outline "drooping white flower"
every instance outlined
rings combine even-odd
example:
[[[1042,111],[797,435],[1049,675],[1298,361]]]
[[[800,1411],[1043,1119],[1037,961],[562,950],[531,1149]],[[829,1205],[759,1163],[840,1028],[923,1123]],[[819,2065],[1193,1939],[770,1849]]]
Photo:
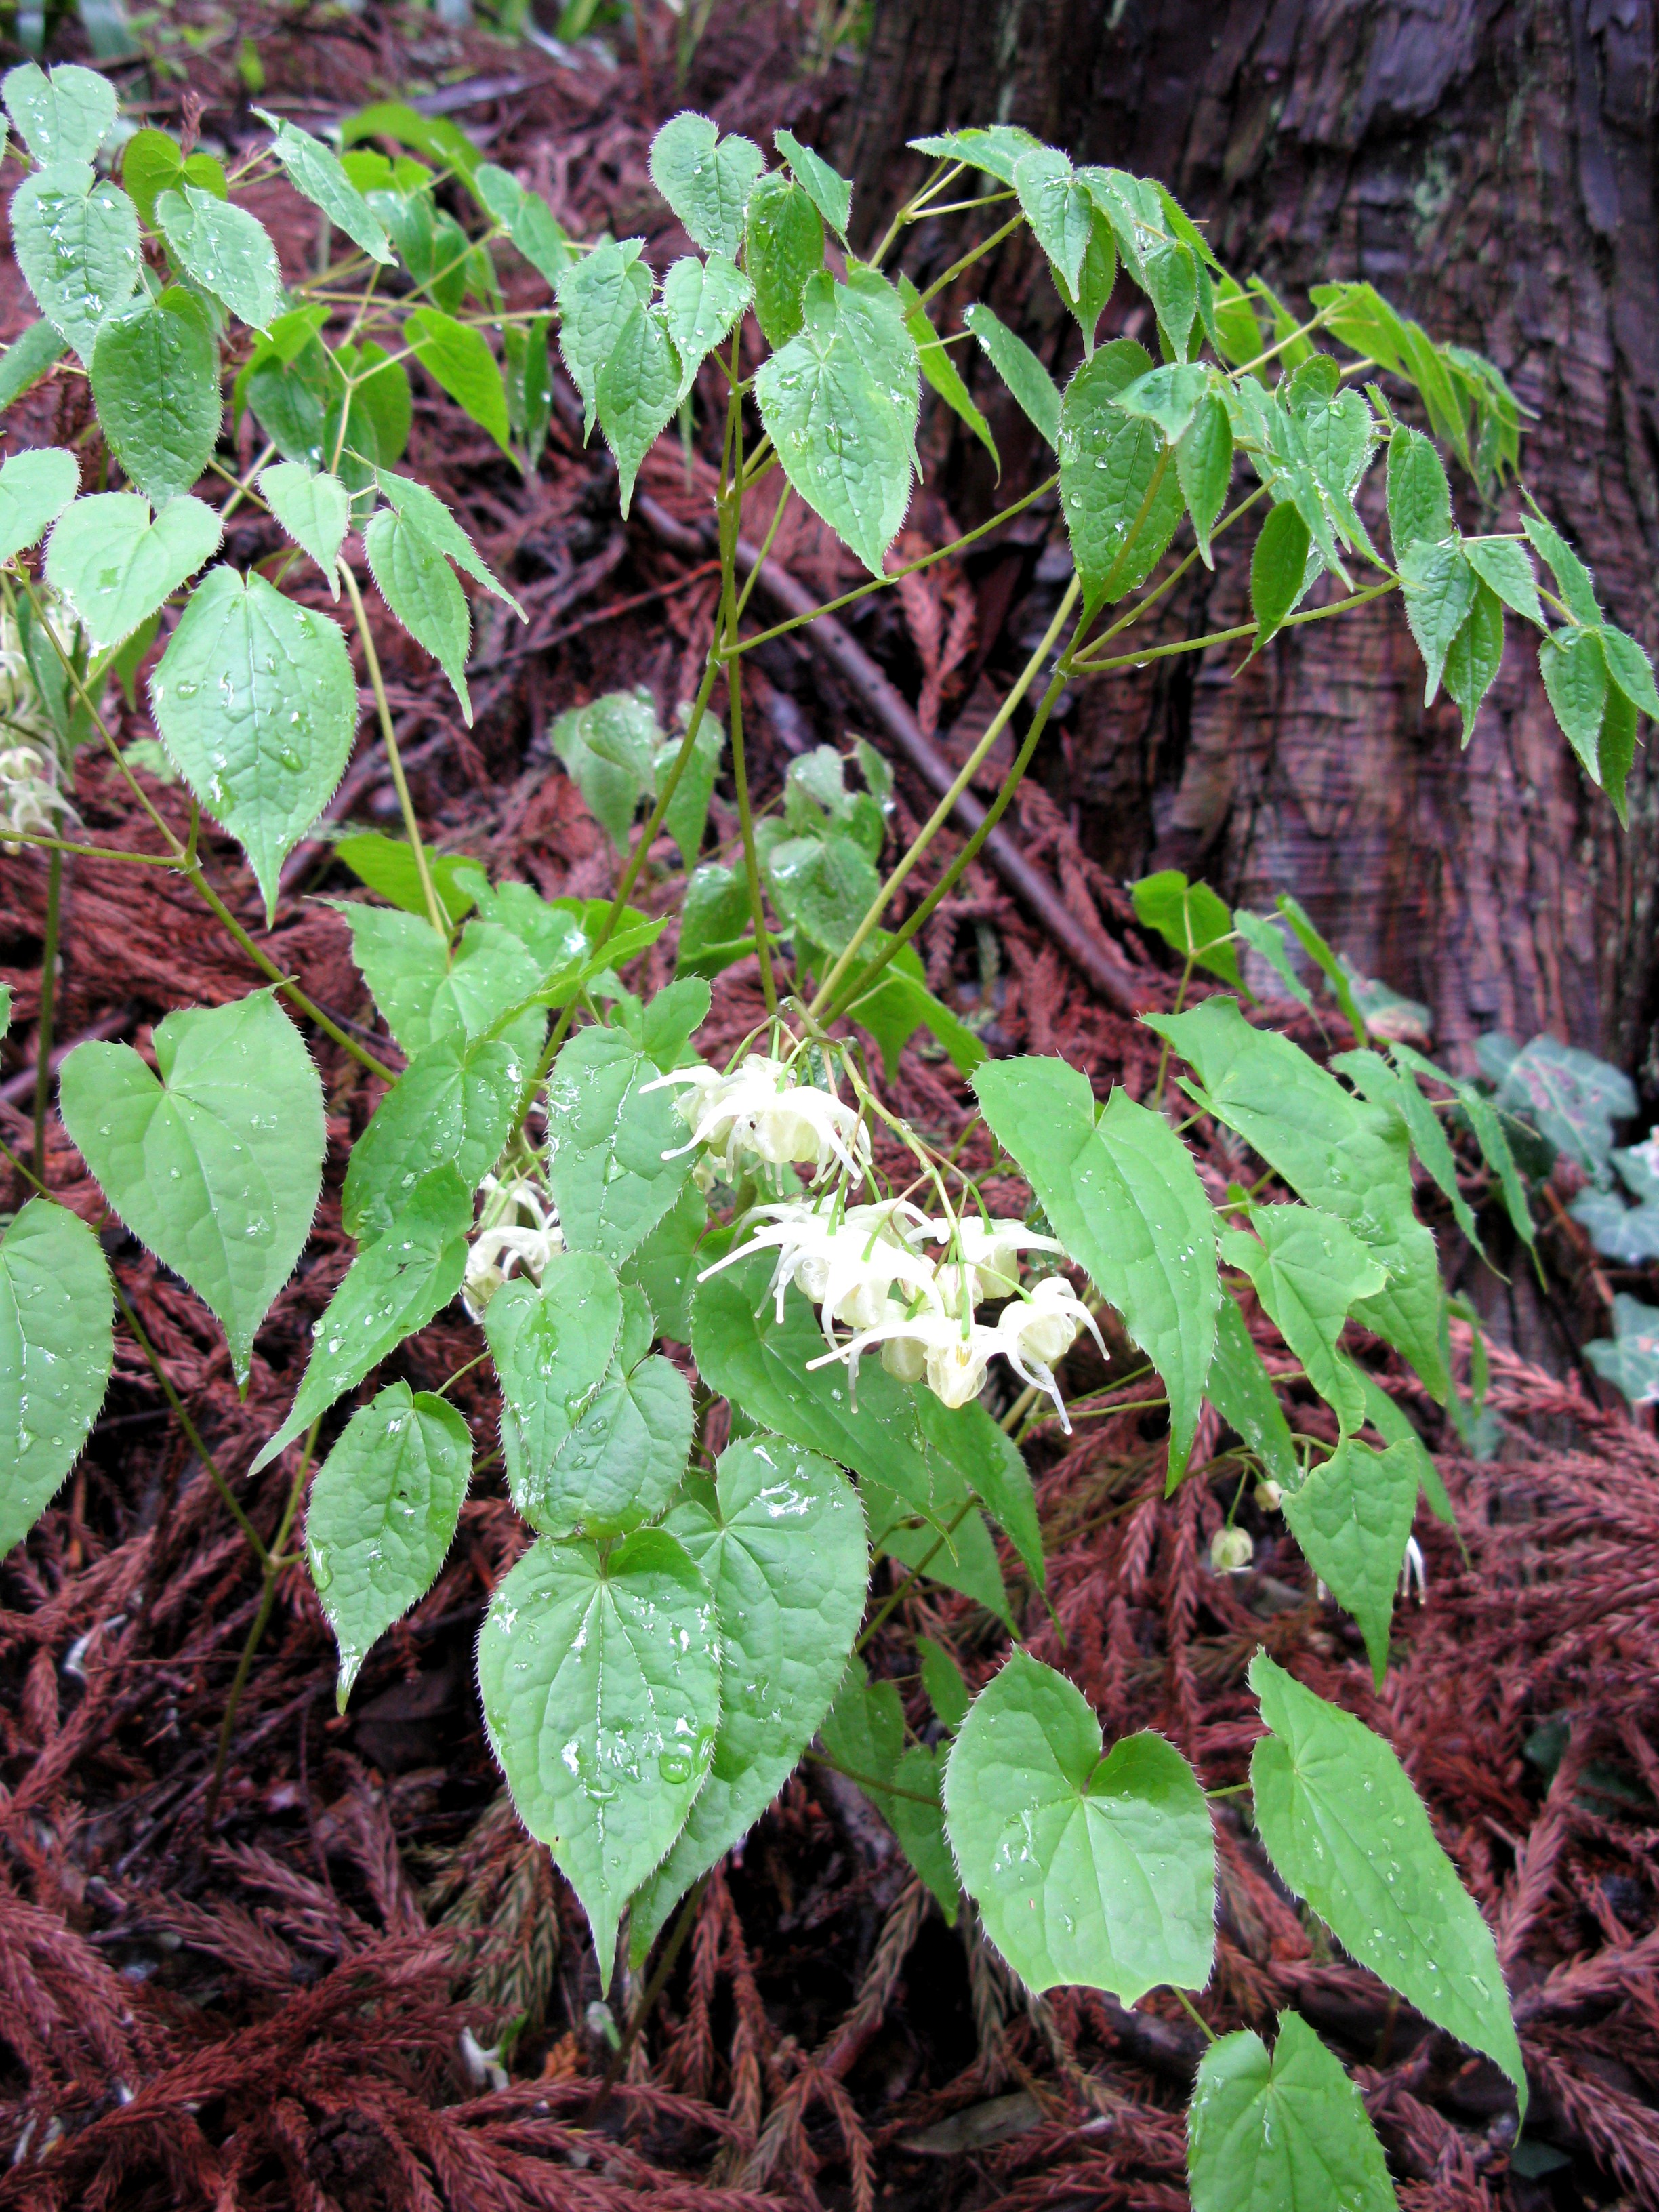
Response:
[[[1053,1370],[1085,1327],[1106,1358],[1106,1349],[1093,1315],[1061,1278],[1050,1277],[1036,1283],[1024,1297],[1010,1302],[994,1325],[999,1350],[1025,1383],[1046,1393],[1053,1399],[1065,1431],[1071,1433],[1071,1423]]]
[[[490,1298],[517,1267],[538,1285],[552,1257],[565,1249],[556,1210],[538,1183],[523,1176],[485,1176],[481,1186],[484,1201],[465,1266],[462,1292],[464,1305],[474,1322],[481,1322]]]
[[[902,1380],[921,1380],[947,1406],[957,1408],[978,1396],[985,1383],[991,1358],[1006,1348],[996,1328],[928,1308],[910,1315],[892,1303],[886,1317],[808,1364],[814,1369],[840,1359],[848,1365],[850,1386],[855,1392],[858,1366],[864,1352],[878,1343],[884,1346],[883,1364]],[[915,1371],[920,1357],[920,1375]]]
[[[31,744],[17,744],[0,750],[0,834],[61,836],[65,818],[74,817],[75,810],[55,781],[52,764],[44,751]]]
[[[1402,1559],[1400,1585],[1400,1595],[1402,1601],[1409,1598],[1413,1583],[1416,1586],[1419,1604],[1426,1602],[1426,1575],[1425,1558],[1417,1538],[1408,1535]]]
[[[870,1159],[870,1140],[856,1107],[827,1090],[793,1082],[792,1067],[767,1055],[750,1054],[738,1069],[725,1075],[702,1064],[670,1071],[643,1087],[647,1091],[683,1084],[693,1086],[691,1095],[680,1100],[680,1110],[693,1132],[689,1144],[663,1156],[671,1158],[700,1146],[730,1164],[743,1152],[775,1166],[791,1163],[810,1165],[815,1180],[837,1162],[851,1176],[859,1177]]]
[[[847,1207],[837,1216],[832,1201],[785,1200],[755,1209],[766,1221],[747,1241],[704,1273],[705,1277],[761,1251],[775,1251],[778,1256],[771,1286],[781,1324],[787,1288],[793,1281],[819,1310],[827,1342],[834,1344],[832,1324],[837,1321],[855,1329],[873,1326],[885,1318],[892,1285],[898,1284],[915,1299],[937,1304],[935,1270],[905,1237],[926,1218],[903,1199]]]
[[[1249,1566],[1254,1557],[1254,1541],[1248,1531],[1237,1526],[1223,1526],[1216,1530],[1211,1542],[1210,1552],[1212,1567],[1218,1573],[1239,1573]]]
[[[1011,1297],[1018,1287],[1021,1249],[1038,1249],[1062,1254],[1064,1249],[1057,1240],[1030,1231],[1022,1221],[1001,1218],[987,1221],[976,1215],[965,1214],[956,1221],[940,1218],[927,1224],[927,1241],[951,1245],[953,1241],[964,1265],[974,1271],[972,1304]],[[961,1298],[960,1278],[953,1263],[941,1267],[946,1302],[954,1310]]]

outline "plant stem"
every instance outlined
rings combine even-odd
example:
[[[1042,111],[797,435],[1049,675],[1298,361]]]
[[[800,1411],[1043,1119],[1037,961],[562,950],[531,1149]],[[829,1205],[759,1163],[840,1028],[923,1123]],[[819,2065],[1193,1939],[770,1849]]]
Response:
[[[1127,666],[1139,666],[1152,661],[1255,635],[1260,625],[1253,622],[1231,627],[1197,639],[1176,641],[1162,646],[1144,648],[1101,660],[1080,657],[1072,663],[1073,672],[1080,676],[1108,672]],[[1391,581],[1361,589],[1326,606],[1291,614],[1280,627],[1288,628],[1322,620],[1383,596],[1398,586]]]
[[[719,503],[719,547],[722,580],[721,625],[729,647],[736,644],[738,635],[736,549],[740,528],[744,466],[742,402],[738,388],[740,330],[732,337],[726,441]],[[734,659],[727,667],[729,737],[747,883],[763,999],[769,1016],[777,1011],[777,995],[768,933],[743,739],[740,667]]]
[[[57,839],[41,833],[9,830],[0,830],[0,845],[18,844],[59,854],[170,868],[177,867],[178,862],[170,855],[142,854],[115,848],[104,848]]]
[[[447,917],[441,904],[429,869],[417,819],[405,776],[377,652],[359,586],[349,562],[338,563],[350,601],[380,721],[382,738],[432,927],[442,940],[447,951],[450,933]]]
[[[861,1632],[853,1646],[855,1654],[860,1654],[888,1617],[908,1595],[931,1561],[972,1509],[974,1501],[970,1498],[965,1502],[941,1534],[915,1567],[910,1569]]]
[[[848,1780],[873,1796],[885,1795],[936,1808],[939,1802],[937,1797],[875,1778],[846,1767],[825,1753],[810,1749],[804,1754],[807,1759]]]
[[[1023,212],[1016,216],[966,253],[942,274],[920,297],[920,304],[924,309],[930,301],[976,261],[990,252],[1025,220]]]
[[[710,1875],[704,1874],[694,1885],[684,1903],[645,1989],[635,2005],[616,2051],[612,2054],[599,2088],[584,2117],[583,2126],[592,2129],[608,2101],[626,2066],[630,2051],[653,2011],[690,1934]]]
[[[214,1770],[204,1806],[204,1827],[210,1832],[214,1823],[226,1768],[236,1711],[255,1656],[274,1607],[278,1574],[284,1565],[283,1548],[301,1500],[320,1423],[320,1416],[312,1425],[276,1536],[264,1559],[264,1580],[259,1606],[238,1662],[219,1735]]]
[[[236,1525],[249,1543],[263,1569],[269,1556],[264,1542],[208,1449],[112,1271],[111,1279],[113,1295],[128,1328],[156,1380],[189,1445],[204,1465]]]
[[[44,1185],[46,1180],[46,1126],[51,1094],[55,984],[58,959],[63,869],[63,854],[54,849],[49,854],[47,893],[36,1048],[36,1077],[33,1104],[33,1158],[36,1176]]]
[[[809,1012],[817,1018],[832,998],[880,917],[940,829],[948,822],[962,793],[966,790],[1044,664],[1078,599],[1081,580],[1074,574],[1042,641],[953,782],[883,885],[816,995]]]
[[[1214,2045],[1218,2039],[1214,2032],[1181,1989],[1171,1984],[1172,1992],[1211,2045]]]

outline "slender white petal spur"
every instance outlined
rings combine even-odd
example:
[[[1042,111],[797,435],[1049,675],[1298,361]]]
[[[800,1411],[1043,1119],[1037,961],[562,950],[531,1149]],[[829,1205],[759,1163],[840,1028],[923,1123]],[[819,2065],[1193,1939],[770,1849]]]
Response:
[[[702,1064],[672,1070],[642,1088],[647,1091],[679,1085],[694,1085],[693,1095],[680,1100],[680,1110],[693,1131],[689,1143],[665,1158],[701,1146],[729,1163],[745,1152],[772,1165],[797,1163],[811,1166],[815,1180],[836,1162],[856,1180],[870,1159],[870,1140],[855,1107],[828,1091],[792,1082],[790,1066],[766,1055],[750,1054],[738,1069],[726,1075]]]

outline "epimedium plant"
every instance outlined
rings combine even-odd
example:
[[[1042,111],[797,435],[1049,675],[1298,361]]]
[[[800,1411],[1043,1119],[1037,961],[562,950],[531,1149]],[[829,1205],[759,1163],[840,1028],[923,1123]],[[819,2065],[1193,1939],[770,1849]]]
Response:
[[[1607,620],[1589,572],[1529,503],[1518,530],[1464,533],[1455,520],[1444,447],[1484,496],[1516,469],[1521,409],[1488,362],[1436,343],[1363,283],[1331,283],[1301,321],[1258,278],[1241,284],[1162,185],[1103,169],[1003,126],[921,141],[930,179],[860,260],[848,248],[850,186],[816,153],[779,131],[777,163],[701,116],[679,114],[657,135],[651,167],[696,250],[659,274],[636,240],[571,240],[538,195],[485,161],[454,126],[393,104],[348,118],[338,149],[269,117],[273,134],[229,173],[215,156],[143,129],[124,141],[118,182],[97,166],[117,120],[112,91],[80,68],[14,70],[3,83],[23,174],[10,203],[15,252],[42,319],[0,361],[0,403],[58,366],[88,383],[105,455],[95,487],[75,451],[21,452],[0,468],[1,592],[12,750],[0,834],[49,867],[37,1194],[0,1242],[0,1514],[8,1546],[45,1510],[95,1421],[111,1366],[115,1304],[149,1355],[93,1233],[41,1179],[52,975],[64,863],[82,851],[174,872],[269,980],[240,1002],[170,1014],[154,1030],[154,1067],[129,1045],[88,1042],[70,1053],[59,1107],[112,1211],[205,1302],[244,1381],[260,1326],[307,1241],[325,1148],[322,1087],[301,1025],[323,1032],[386,1085],[348,1166],[342,1218],[357,1254],[317,1325],[289,1411],[252,1462],[295,1457],[288,1507],[266,1545],[191,1431],[264,1569],[264,1598],[242,1662],[250,1665],[302,1504],[303,1553],[339,1645],[342,1707],[375,1638],[425,1594],[456,1532],[473,1442],[453,1406],[401,1380],[354,1394],[459,1294],[501,1386],[501,1457],[532,1540],[489,1605],[478,1642],[484,1718],[514,1802],[580,1898],[607,1988],[623,1927],[640,1965],[815,1741],[892,1825],[920,1878],[953,1920],[963,1893],[1030,1990],[1202,1990],[1211,1973],[1216,1848],[1206,1793],[1185,1757],[1150,1731],[1108,1746],[1080,1690],[1020,1642],[991,1526],[1044,1589],[1042,1531],[1020,1442],[1048,1420],[1070,1425],[1061,1363],[1109,1307],[1167,1407],[1169,1488],[1188,1465],[1206,1399],[1233,1439],[1220,1459],[1274,1502],[1334,1599],[1353,1614],[1379,1680],[1419,1490],[1449,1512],[1431,1460],[1402,1410],[1344,1340],[1350,1322],[1398,1352],[1437,1400],[1455,1400],[1434,1238],[1413,1205],[1413,1158],[1462,1211],[1445,1112],[1461,1115],[1530,1242],[1524,1183],[1480,1088],[1370,1024],[1350,978],[1295,902],[1231,915],[1207,888],[1167,875],[1136,892],[1185,963],[1152,1097],[1104,1103],[1056,1057],[993,1060],[928,988],[912,942],[1011,800],[1066,686],[1152,655],[1237,643],[1250,653],[1282,630],[1393,594],[1468,732],[1501,656],[1507,617],[1534,632],[1562,732],[1621,811],[1638,714],[1659,711],[1641,649]],[[611,901],[557,900],[427,847],[410,803],[358,574],[440,665],[468,717],[471,622],[460,579],[517,610],[444,502],[400,468],[411,425],[411,370],[430,376],[523,469],[544,441],[553,337],[628,509],[643,457],[674,416],[718,381],[725,398],[716,506],[722,589],[707,670],[677,734],[646,693],[573,709],[553,732],[622,863]],[[775,634],[746,626],[738,527],[745,494],[812,507],[883,586],[915,474],[922,383],[997,452],[958,365],[960,339],[984,355],[1050,449],[1075,572],[1044,638],[942,803],[884,874],[891,775],[873,748],[792,766],[779,813],[756,817],[743,727],[743,656]],[[1278,1875],[1336,1939],[1425,2018],[1525,2079],[1491,1935],[1383,1740],[1261,1653],[1249,1669],[1264,1729],[1250,1765],[1249,1816]],[[1211,2040],[1189,2123],[1194,2200],[1206,2208],[1393,2200],[1359,2094],[1337,2059],[1288,2013],[1271,2051],[1254,2033]],[[388,1042],[378,1052],[312,1006],[211,879],[198,825],[204,816],[240,846],[270,924],[280,869],[315,823],[355,744],[357,677],[342,625],[319,603],[345,601],[402,808],[404,840],[365,835],[336,848],[369,894],[336,902]],[[951,1654],[924,1640],[921,1675],[939,1724],[910,1740],[896,1686],[860,1652],[920,1578],[966,1592],[1007,1626],[1012,1656],[971,1697]],[[1015,231],[1028,228],[1077,320],[1084,360],[1060,392],[1045,367],[983,304],[945,337],[933,305]],[[885,1102],[896,1054],[921,1029],[967,1078],[1029,1218],[994,1218],[975,1176]],[[1219,537],[1255,515],[1250,622],[1150,649],[1123,637]],[[1250,1024],[1241,947],[1306,996],[1280,922],[1326,975],[1354,1047],[1323,1065]],[[1012,766],[982,825],[900,927],[885,918],[999,736],[1035,694]],[[86,744],[113,755],[161,848],[114,855],[76,841],[72,772]],[[631,902],[665,829],[684,866],[676,980],[643,1000],[623,980],[668,923]],[[324,217],[317,274],[292,283],[258,218],[237,201],[279,169]],[[711,977],[757,961],[766,1019],[724,1067],[694,1045]],[[884,265],[909,227],[988,214],[992,226],[924,293]],[[1263,1164],[1215,1204],[1172,1117],[1173,1060],[1189,1119],[1207,1117]],[[121,753],[101,702],[167,629],[149,687],[158,741]],[[1150,303],[1160,355],[1097,331],[1120,275]],[[283,541],[245,573],[218,558],[228,515],[267,510]],[[705,860],[709,803],[729,773],[740,850]],[[189,830],[179,837],[136,771],[183,780]],[[1297,1427],[1281,1384],[1305,1384],[1339,1439]],[[1244,1319],[1253,1298],[1288,1355],[1270,1375]],[[546,289],[542,305],[505,307],[503,257]],[[250,414],[261,443],[240,474],[223,440]],[[1365,481],[1380,454],[1388,555]],[[870,1565],[897,1577],[872,1615]]]

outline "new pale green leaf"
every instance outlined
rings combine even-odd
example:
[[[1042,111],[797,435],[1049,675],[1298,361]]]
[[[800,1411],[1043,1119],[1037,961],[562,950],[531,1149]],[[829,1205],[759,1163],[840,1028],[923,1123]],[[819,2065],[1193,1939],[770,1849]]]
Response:
[[[694,241],[706,252],[734,261],[743,240],[744,216],[750,193],[765,163],[760,149],[743,136],[720,137],[716,125],[708,118],[688,110],[674,117],[659,130],[652,142],[649,157],[650,177]]]
[[[1164,1381],[1170,1401],[1170,1481],[1178,1481],[1194,1433],[1212,1360],[1221,1291],[1216,1268],[1214,1219],[1189,1154],[1160,1117],[1116,1091],[1097,1119],[1089,1078],[1058,1059],[1026,1058],[985,1063],[973,1080],[988,1125],[1019,1164],[1068,1254],[1086,1269]]]
[[[680,367],[676,404],[689,393],[702,361],[726,339],[753,295],[748,278],[724,255],[715,252],[705,262],[694,256],[685,256],[671,267],[664,281],[661,312]]]
[[[975,1700],[951,1750],[943,1785],[947,1828],[964,1885],[976,1900],[988,1936],[1031,1990],[1075,1984],[1108,1990],[1129,2005],[1159,1984],[1200,1990],[1210,1978],[1214,1942],[1215,1859],[1210,1812],[1192,1769],[1167,1741],[1147,1731],[1120,1741],[1105,1758],[1100,1729],[1088,1702],[1070,1681],[1024,1652],[1017,1652]]]
[[[104,1398],[112,1365],[113,1302],[106,1263],[94,1232],[66,1208],[41,1196],[28,1200],[0,1237],[0,1555],[9,1552],[33,1527],[68,1474],[87,1437]]]
[[[1024,342],[1006,326],[983,302],[975,302],[965,311],[964,321],[1018,404],[1052,450],[1058,447],[1060,434],[1061,398],[1047,368]]]
[[[1243,2030],[1211,2045],[1200,2062],[1188,2121],[1189,2175],[1193,2212],[1395,2212],[1397,2203],[1381,2148],[1356,2085],[1297,2014],[1279,2014],[1279,2033],[1271,2055],[1255,2033]]]
[[[598,376],[630,313],[650,300],[653,288],[651,270],[639,258],[641,240],[602,243],[557,276],[556,292],[561,313],[560,351],[585,406],[584,435],[590,435],[597,416]]]
[[[714,1481],[694,1475],[664,1524],[702,1569],[711,1588],[724,1657],[721,1715],[709,1778],[669,1856],[635,1899],[630,1913],[630,1951],[637,1964],[685,1889],[739,1840],[777,1794],[824,1717],[840,1680],[864,1609],[868,1567],[863,1516],[854,1487],[830,1462],[777,1437],[763,1435],[736,1441],[720,1456]]]
[[[295,1267],[309,1231],[320,1188],[324,1129],[321,1085],[306,1045],[268,990],[221,1007],[174,1012],[156,1024],[153,1035],[157,1074],[126,1044],[88,1041],[69,1054],[59,1078],[63,1122],[111,1204],[130,1229],[201,1297],[224,1327],[238,1379],[247,1376],[253,1335]]]
[[[100,425],[112,453],[137,489],[158,507],[192,488],[207,465],[218,439],[222,410],[217,351],[204,304],[180,287],[170,287],[159,296],[106,317],[99,328],[91,365],[92,392]]]
[[[1516,2086],[1524,2115],[1526,2092],[1524,2069],[1492,1934],[1435,1836],[1422,1802],[1389,1745],[1353,1717],[1322,1699],[1259,1651],[1249,1671],[1269,1733],[1252,1753],[1251,1775],[1257,1830],[1279,1876],[1322,1917],[1340,1945],[1436,2025],[1493,2059]]]
[[[276,132],[271,150],[282,163],[296,191],[322,210],[331,222],[374,261],[388,267],[396,264],[384,227],[367,200],[351,182],[337,156],[325,143],[291,122],[256,108],[253,112]]]
[[[339,598],[338,557],[350,520],[350,496],[337,476],[316,471],[301,462],[283,461],[264,469],[258,480],[260,493],[283,531],[320,568],[336,600]]]
[[[74,64],[59,64],[46,74],[31,61],[9,70],[0,88],[7,111],[36,162],[42,166],[66,161],[91,161],[117,118],[117,96],[113,85],[101,73]]]
[[[485,1309],[485,1330],[503,1393],[502,1443],[509,1486],[519,1510],[544,1534],[567,1534],[580,1520],[580,1501],[568,1495],[568,1468],[564,1486],[551,1481],[547,1470],[592,1404],[611,1365],[623,1322],[623,1297],[611,1267],[595,1253],[567,1252],[550,1262],[539,1287],[521,1275],[501,1285]]]
[[[15,554],[36,544],[50,524],[69,506],[79,485],[79,465],[72,453],[48,447],[16,453],[0,467],[0,560],[10,560]]]
[[[1386,1671],[1394,1597],[1417,1504],[1419,1453],[1399,1443],[1379,1453],[1349,1435],[1298,1488],[1285,1490],[1281,1509],[1310,1565],[1336,1600],[1358,1621],[1379,1688]]]
[[[774,132],[775,145],[827,223],[842,241],[846,240],[850,216],[851,184],[811,149],[801,144],[791,131],[781,128]]]
[[[471,1443],[466,1422],[442,1397],[415,1393],[398,1380],[357,1410],[314,1478],[305,1523],[306,1561],[339,1650],[337,1707],[343,1712],[357,1674],[375,1639],[422,1598],[434,1583],[455,1534],[471,1470]]]
[[[358,1255],[316,1324],[312,1353],[289,1415],[252,1462],[256,1474],[411,1334],[426,1325],[453,1297],[462,1280],[472,1196],[451,1164],[423,1176],[387,1233]]]
[[[461,704],[465,722],[471,727],[473,712],[465,675],[471,641],[470,614],[465,594],[447,560],[405,518],[386,507],[374,515],[363,533],[364,547],[374,580],[388,609],[413,639],[437,659]]]
[[[264,331],[283,310],[283,280],[276,249],[263,225],[252,214],[191,183],[181,191],[163,191],[155,202],[156,220],[179,265],[243,322]]]
[[[149,501],[133,494],[118,493],[82,496],[64,511],[53,529],[46,555],[46,580],[70,600],[94,650],[118,644],[210,559],[219,546],[222,526],[217,511],[188,495],[173,499],[152,517]]]
[[[721,1710],[720,1642],[709,1585],[681,1543],[662,1530],[641,1530],[602,1556],[592,1543],[539,1540],[496,1586],[478,1643],[478,1677],[487,1729],[521,1820],[548,1848],[581,1901],[593,1933],[602,1989],[609,1988],[620,1917],[627,1900],[672,1846],[709,1772]]]
[[[355,674],[342,632],[331,619],[289,599],[254,571],[244,579],[227,565],[216,568],[194,593],[151,681],[155,722],[173,761],[207,812],[239,840],[264,897],[268,927],[274,916],[282,862],[314,823],[337,785],[351,751],[358,708]]]
[[[404,337],[421,363],[443,391],[511,457],[511,434],[505,387],[501,369],[481,331],[434,308],[419,308],[407,317],[404,327]]]

